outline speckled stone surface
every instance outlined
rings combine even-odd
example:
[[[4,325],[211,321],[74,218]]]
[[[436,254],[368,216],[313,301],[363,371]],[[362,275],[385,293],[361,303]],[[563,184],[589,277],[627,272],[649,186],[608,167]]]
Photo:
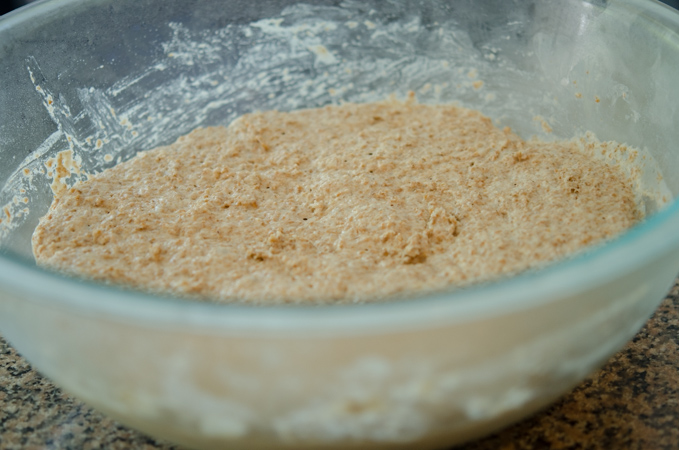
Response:
[[[629,344],[600,370],[547,410],[487,438],[455,448],[455,450],[584,449],[679,449],[679,284],[676,284],[654,316]],[[171,444],[156,441],[120,425],[64,393],[34,371],[5,341],[0,338],[0,449],[175,449]]]

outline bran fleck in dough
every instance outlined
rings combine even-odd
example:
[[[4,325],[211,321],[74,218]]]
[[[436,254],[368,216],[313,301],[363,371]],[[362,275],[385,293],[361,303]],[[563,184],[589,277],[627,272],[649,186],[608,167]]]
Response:
[[[33,250],[39,265],[98,280],[130,285],[147,290],[222,301],[281,302],[366,301],[414,291],[428,291],[485,280],[522,271],[575,252],[582,247],[613,237],[643,218],[635,202],[633,185],[618,168],[593,157],[594,150],[575,141],[559,142],[524,141],[507,129],[499,130],[480,112],[449,105],[428,105],[393,100],[377,103],[344,105],[289,112],[270,111],[244,115],[227,127],[200,128],[170,145],[142,153],[59,194],[33,234]]]

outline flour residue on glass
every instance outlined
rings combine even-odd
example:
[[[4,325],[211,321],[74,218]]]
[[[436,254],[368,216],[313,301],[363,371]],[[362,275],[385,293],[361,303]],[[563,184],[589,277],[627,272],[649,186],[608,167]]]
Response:
[[[48,206],[46,187],[59,189],[130,158],[138,152],[171,143],[178,137],[200,126],[225,125],[243,113],[272,109],[285,111],[334,103],[376,101],[396,92],[400,97],[413,90],[422,103],[456,103],[479,110],[526,138],[535,133],[546,139],[570,138],[575,134],[564,125],[564,101],[574,101],[570,79],[562,86],[563,96],[546,96],[544,86],[551,72],[531,73],[503,56],[503,52],[516,52],[519,23],[509,22],[480,44],[453,21],[438,22],[406,4],[396,20],[388,20],[358,2],[346,2],[341,8],[301,4],[286,8],[278,17],[196,32],[179,23],[169,23],[172,37],[159,45],[158,58],[148,67],[122,78],[107,88],[79,87],[75,98],[67,98],[53,88],[40,69],[40,62],[29,56],[26,70],[57,129],[26,159],[8,181],[0,195],[0,203],[8,213],[0,225],[0,238],[26,221],[36,224]],[[650,211],[657,209],[671,198],[653,161],[644,155],[634,162],[641,165],[640,191]],[[525,52],[526,65],[544,62],[539,32],[532,52]],[[625,103],[628,93],[623,85],[605,92],[604,101]],[[70,161],[52,169],[49,162]],[[572,67],[571,77],[582,68]],[[628,119],[637,120],[630,108]]]

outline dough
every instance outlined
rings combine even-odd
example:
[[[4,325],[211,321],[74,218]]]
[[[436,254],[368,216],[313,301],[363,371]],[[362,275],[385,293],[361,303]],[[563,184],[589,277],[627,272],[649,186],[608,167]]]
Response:
[[[222,301],[277,302],[363,301],[460,286],[519,272],[571,254],[584,246],[614,237],[643,218],[636,204],[633,183],[615,166],[593,156],[599,147],[576,140],[559,142],[523,141],[508,129],[498,130],[487,117],[476,111],[449,105],[427,105],[393,100],[378,103],[350,104],[289,112],[271,111],[244,115],[227,127],[199,128],[168,146],[150,150],[78,184],[57,196],[33,235],[33,251],[39,265],[107,282],[120,283],[151,291]]]

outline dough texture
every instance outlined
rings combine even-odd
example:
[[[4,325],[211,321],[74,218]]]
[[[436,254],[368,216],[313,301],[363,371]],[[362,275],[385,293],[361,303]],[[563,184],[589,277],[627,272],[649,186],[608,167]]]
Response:
[[[101,281],[120,283],[151,291],[220,301],[277,302],[354,302],[388,298],[393,295],[436,290],[488,280],[538,266],[619,234],[643,217],[635,202],[634,184],[614,165],[594,157],[600,146],[579,140],[554,142],[524,141],[507,129],[500,130],[478,111],[447,105],[429,105],[393,100],[378,103],[350,104],[289,112],[270,111],[246,114],[226,127],[199,128],[168,146],[150,150],[73,186],[58,196],[33,234],[33,251],[39,265]]]

